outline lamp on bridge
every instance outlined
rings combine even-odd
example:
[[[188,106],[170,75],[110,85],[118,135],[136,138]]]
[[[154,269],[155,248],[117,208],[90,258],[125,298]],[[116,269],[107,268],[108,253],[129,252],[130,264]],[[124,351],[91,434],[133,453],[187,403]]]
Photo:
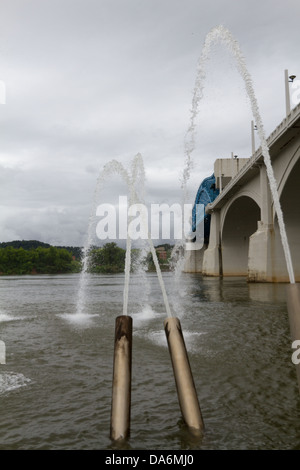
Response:
[[[256,124],[254,124],[254,121],[251,121],[251,136],[252,152],[252,156],[254,155],[255,151],[255,130],[258,130]]]
[[[286,68],[285,73],[285,87],[286,105],[286,115],[290,114],[291,109],[290,104],[290,97],[289,86],[289,82],[293,82],[296,77],[296,75],[288,75],[288,71]]]

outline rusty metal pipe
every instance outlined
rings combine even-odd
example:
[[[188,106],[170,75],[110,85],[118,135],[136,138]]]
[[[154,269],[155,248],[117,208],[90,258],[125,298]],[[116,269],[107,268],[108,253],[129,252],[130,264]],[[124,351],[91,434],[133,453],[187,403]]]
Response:
[[[131,380],[132,358],[132,317],[125,315],[117,316],[115,323],[114,363],[113,368],[112,405],[111,403],[111,417],[110,436],[113,441],[125,439],[129,437],[130,429],[131,395]]]
[[[169,317],[164,322],[164,326],[170,354],[174,375],[179,403],[182,415],[185,422],[191,431],[203,432],[204,428],[204,425],[196,391],[187,352],[179,319],[173,317]]]

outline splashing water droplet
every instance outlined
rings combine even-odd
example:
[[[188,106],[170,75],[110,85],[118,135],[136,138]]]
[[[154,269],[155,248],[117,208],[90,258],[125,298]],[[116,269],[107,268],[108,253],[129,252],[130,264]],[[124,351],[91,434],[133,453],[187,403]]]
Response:
[[[278,222],[290,283],[295,283],[295,279],[291,255],[285,227],[283,215],[277,189],[277,184],[272,167],[271,160],[261,117],[250,74],[246,66],[245,60],[238,43],[229,30],[222,25],[213,28],[206,36],[201,55],[198,63],[194,89],[193,93],[191,113],[189,126],[185,136],[185,165],[182,178],[183,201],[187,194],[187,184],[189,179],[192,166],[192,160],[191,155],[195,148],[196,120],[198,113],[200,100],[203,98],[204,81],[206,77],[205,69],[206,63],[209,57],[211,48],[214,43],[218,41],[224,45],[234,57],[237,69],[243,79],[246,91],[250,101],[252,113],[256,124],[261,144],[262,152],[267,173],[270,188],[273,200]]]
[[[113,160],[104,166],[103,171],[101,172],[97,181],[92,210],[89,222],[87,240],[83,250],[83,266],[80,278],[77,308],[77,314],[82,314],[85,302],[85,293],[88,282],[88,257],[93,238],[93,222],[96,211],[96,205],[99,199],[99,195],[104,181],[112,175],[116,174],[120,176],[126,184],[129,190],[129,200],[130,204],[141,203],[145,200],[143,200],[145,181],[145,175],[143,159],[139,152],[133,159],[131,167],[131,172],[128,172],[120,162]],[[125,275],[123,295],[123,315],[127,315],[128,305],[129,287],[131,263],[131,239],[127,228],[126,252],[125,261]],[[152,255],[161,289],[167,313],[167,316],[172,316],[167,295],[155,249],[149,233],[148,234],[148,241]],[[142,220],[143,223],[148,231],[148,221]],[[140,192],[137,188],[138,183],[140,187]]]

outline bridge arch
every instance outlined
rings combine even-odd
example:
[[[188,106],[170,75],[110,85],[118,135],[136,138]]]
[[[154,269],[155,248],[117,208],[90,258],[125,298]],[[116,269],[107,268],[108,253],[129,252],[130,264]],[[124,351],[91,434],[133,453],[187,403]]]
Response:
[[[291,157],[287,165],[282,174],[279,182],[278,183],[278,192],[280,198],[282,196],[281,195],[287,183],[287,181],[289,177],[294,170],[295,165],[296,165],[300,158],[300,145],[299,145],[296,150]]]
[[[257,221],[260,220],[260,207],[254,198],[244,194],[235,198],[227,209],[223,220],[221,232],[222,262],[222,269],[223,275],[234,276],[246,276],[248,271],[248,262],[249,238],[257,229]]]
[[[300,194],[300,187],[299,183],[300,179],[300,153],[299,149],[295,153],[292,160],[290,161],[294,163],[289,165],[289,172],[286,171],[280,188],[280,201],[287,233],[287,237],[290,249],[296,280],[300,279],[300,212],[299,208]],[[286,264],[282,247],[280,240],[279,228],[276,216],[275,218],[274,224],[275,238],[275,250],[276,272],[281,273],[281,278],[283,274],[283,268]]]
[[[252,199],[259,207],[260,205],[260,195],[256,193],[256,192],[246,188],[247,189],[240,190],[236,195],[231,198],[229,202],[225,205],[221,215],[221,232],[223,229],[224,223],[226,219],[228,212],[229,212],[232,205],[236,200],[242,197],[246,197]]]

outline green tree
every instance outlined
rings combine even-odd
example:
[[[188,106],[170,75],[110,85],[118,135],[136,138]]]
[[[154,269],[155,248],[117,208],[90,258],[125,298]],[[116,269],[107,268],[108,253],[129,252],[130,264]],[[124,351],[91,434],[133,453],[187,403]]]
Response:
[[[68,250],[52,247],[47,248],[40,246],[38,248],[26,250],[22,248],[15,248],[12,246],[8,246],[0,249],[0,273],[8,275],[13,274],[19,275],[24,274],[40,273],[41,274],[49,274],[73,272],[79,272],[81,265],[78,261],[73,260],[73,256]]]
[[[125,259],[126,251],[118,246],[115,242],[111,242],[106,244],[101,248],[91,250],[89,260],[89,271],[93,273],[115,273],[124,271],[125,265]]]

